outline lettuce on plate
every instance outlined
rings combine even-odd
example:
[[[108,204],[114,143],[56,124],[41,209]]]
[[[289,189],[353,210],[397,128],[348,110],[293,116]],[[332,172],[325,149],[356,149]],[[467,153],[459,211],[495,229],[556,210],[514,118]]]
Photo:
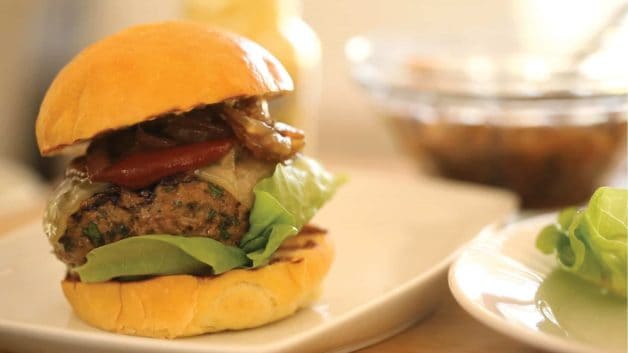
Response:
[[[568,208],[559,213],[558,222],[547,226],[541,232],[537,238],[536,245],[538,249],[547,254],[556,253],[558,261],[565,270],[572,272],[589,281],[594,283],[619,296],[626,298],[628,235],[628,189],[602,187],[595,192],[585,209],[579,210]]]
[[[120,277],[152,275],[221,273],[239,267],[254,267],[266,264],[285,239],[298,233],[304,224],[308,222],[323,204],[331,198],[344,179],[328,172],[315,160],[299,155],[287,164],[278,164],[272,176],[264,179],[257,183],[253,190],[255,198],[249,218],[250,228],[241,241],[239,247],[229,246],[207,237],[187,237],[161,234],[135,236],[96,248],[88,253],[86,263],[72,270],[80,276],[82,282],[100,282]]]

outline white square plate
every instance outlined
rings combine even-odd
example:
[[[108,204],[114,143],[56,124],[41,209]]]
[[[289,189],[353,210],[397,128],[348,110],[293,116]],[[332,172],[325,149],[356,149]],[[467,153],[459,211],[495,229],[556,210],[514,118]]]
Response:
[[[62,295],[59,282],[64,275],[64,267],[50,252],[50,247],[37,222],[0,237],[0,349],[24,352],[91,352],[231,352],[348,351],[376,342],[393,334],[422,318],[434,308],[446,287],[446,270],[457,250],[486,224],[507,216],[515,209],[515,200],[507,193],[487,188],[444,182],[411,175],[388,174],[383,172],[357,171],[349,174],[351,179],[312,222],[328,229],[336,247],[336,258],[325,284],[325,290],[316,304],[285,320],[259,328],[236,332],[227,332],[169,341],[112,334],[89,327],[75,317]]]

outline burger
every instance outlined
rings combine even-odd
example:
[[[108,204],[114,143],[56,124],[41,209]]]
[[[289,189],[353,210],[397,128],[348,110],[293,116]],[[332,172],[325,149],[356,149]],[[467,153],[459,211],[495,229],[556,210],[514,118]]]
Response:
[[[290,76],[277,60],[257,44],[236,35],[186,22],[168,22],[135,26],[90,45],[71,60],[57,75],[43,99],[36,123],[37,144],[43,157],[70,152],[74,155],[59,186],[55,189],[44,215],[44,230],[58,259],[67,264],[67,273],[60,286],[76,314],[88,324],[105,330],[132,335],[170,338],[254,327],[287,317],[314,300],[333,259],[333,250],[324,230],[307,223],[343,181],[325,170],[318,162],[301,154],[306,141],[302,130],[271,119],[267,101],[294,89]]]

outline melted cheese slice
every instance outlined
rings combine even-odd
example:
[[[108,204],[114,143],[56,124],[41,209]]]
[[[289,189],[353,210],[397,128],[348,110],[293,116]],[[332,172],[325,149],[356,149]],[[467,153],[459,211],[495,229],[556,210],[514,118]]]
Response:
[[[104,191],[107,187],[108,183],[92,183],[88,181],[78,180],[74,178],[66,178],[54,191],[44,213],[43,223],[44,231],[55,250],[62,245],[57,241],[66,231],[68,218],[74,213],[79,210],[81,203],[95,194]]]
[[[195,171],[195,174],[201,179],[221,187],[230,193],[237,200],[247,208],[251,208],[254,200],[253,188],[259,180],[271,176],[275,168],[275,163],[258,160],[248,155],[239,154],[234,148],[218,162]]]

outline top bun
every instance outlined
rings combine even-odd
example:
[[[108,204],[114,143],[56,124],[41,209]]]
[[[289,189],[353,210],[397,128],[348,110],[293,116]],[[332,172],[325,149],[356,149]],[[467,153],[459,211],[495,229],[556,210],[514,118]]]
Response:
[[[42,103],[36,123],[36,135],[40,153],[45,156],[59,153],[64,147],[88,140],[101,133],[122,128],[156,118],[167,113],[190,111],[196,107],[220,102],[230,98],[246,96],[269,96],[293,90],[292,80],[284,68],[272,55],[255,43],[242,37],[190,22],[164,22],[133,27],[108,37],[84,49],[61,70],[49,88]]]

